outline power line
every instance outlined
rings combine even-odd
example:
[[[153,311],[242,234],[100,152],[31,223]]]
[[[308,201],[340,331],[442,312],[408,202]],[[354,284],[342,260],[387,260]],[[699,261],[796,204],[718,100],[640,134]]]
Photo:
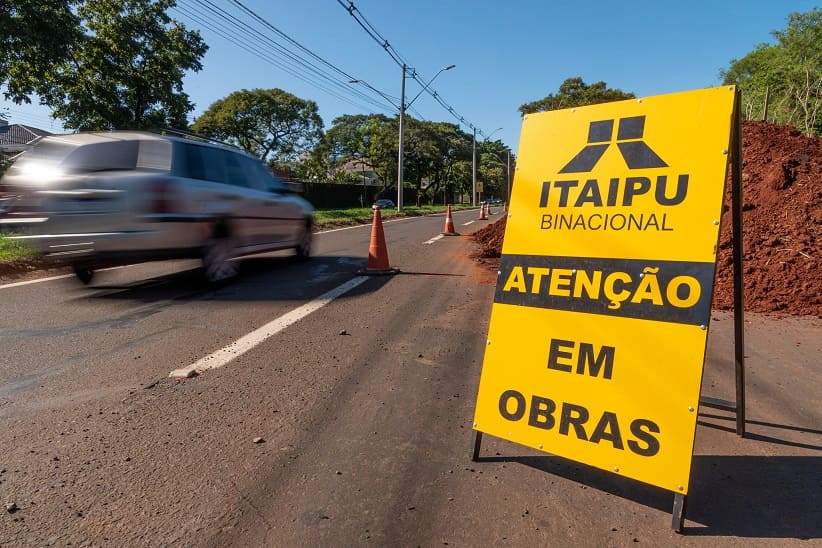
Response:
[[[328,74],[305,62],[262,33],[206,0],[198,0],[197,4],[219,17],[222,21],[215,20],[214,17],[202,12],[197,14],[186,11],[187,15],[225,39],[304,82],[356,107],[372,110],[349,98],[353,96],[386,111],[386,106],[378,101],[332,78]],[[228,34],[223,28],[228,23],[239,34]],[[338,87],[334,90],[328,85]]]
[[[349,83],[354,80],[363,81],[354,77],[348,73],[324,59],[292,38],[275,26],[263,18],[246,6],[239,0],[230,0],[235,4],[241,8],[246,13],[304,52],[344,77]],[[385,94],[369,85],[372,90],[385,97]],[[417,111],[413,109],[409,109],[421,118],[422,118]],[[400,98],[395,98],[398,102]]]
[[[355,20],[366,32],[373,39],[378,43],[399,66],[408,64],[399,53],[389,43],[370,23],[351,1],[348,6],[341,0],[337,1]],[[360,13],[358,17],[354,12]]]
[[[188,0],[187,6],[178,5],[174,8],[191,20],[244,50],[306,83],[329,94],[340,100],[364,110],[373,111],[373,107],[385,111],[394,111],[393,105],[389,106],[370,95],[365,93],[330,73],[315,63],[278,42],[271,36],[259,30],[208,0]],[[268,29],[273,30],[323,64],[349,80],[355,78],[307,49],[249,9],[240,4],[246,13],[250,12],[256,21],[265,24]],[[362,101],[373,106],[365,107]]]
[[[59,131],[64,131],[61,122],[46,115],[41,115],[14,108],[6,108],[4,107],[0,109],[0,117],[4,117],[10,124],[17,124],[29,126],[50,131],[56,129]],[[7,116],[2,116],[6,114],[7,112]]]
[[[337,0],[340,5],[345,9],[366,32],[371,38],[375,40],[398,65],[405,66],[410,65],[378,30],[367,20],[359,9],[354,5],[353,1],[349,1],[347,5],[343,0]],[[434,90],[430,86],[426,86],[426,81],[414,68],[410,68],[410,75],[417,83],[455,118],[461,123],[485,137],[485,133],[456,112],[454,108],[450,105]]]

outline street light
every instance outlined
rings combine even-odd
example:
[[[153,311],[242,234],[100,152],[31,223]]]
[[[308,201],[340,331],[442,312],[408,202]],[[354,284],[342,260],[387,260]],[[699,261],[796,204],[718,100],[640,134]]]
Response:
[[[486,136],[484,140],[487,141],[488,141],[493,134],[503,129],[503,127],[499,127],[492,131],[490,134]]]
[[[404,167],[403,169],[404,157],[404,120],[405,110],[411,106],[414,102],[442,72],[453,69],[456,65],[452,64],[442,68],[427,82],[416,96],[406,105],[405,102],[405,91],[406,65],[402,64],[402,79],[399,122],[398,167],[398,176],[397,180],[398,188],[397,211],[401,213],[403,205]]]

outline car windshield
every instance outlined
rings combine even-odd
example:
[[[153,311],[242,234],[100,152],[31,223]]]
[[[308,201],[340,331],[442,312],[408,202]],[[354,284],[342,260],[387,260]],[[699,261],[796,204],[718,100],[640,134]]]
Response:
[[[170,165],[170,152],[168,144],[159,140],[130,140],[79,144],[58,139],[42,141],[30,151],[22,155],[20,159],[11,166],[10,174],[21,175],[54,175],[116,170],[153,169],[168,169]]]

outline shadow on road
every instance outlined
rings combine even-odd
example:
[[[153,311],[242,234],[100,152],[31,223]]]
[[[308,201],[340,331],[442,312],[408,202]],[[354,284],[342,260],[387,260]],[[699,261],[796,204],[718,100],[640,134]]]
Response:
[[[685,535],[812,539],[822,537],[822,456],[695,456],[693,461],[691,491],[686,518],[700,525],[686,524]]]
[[[728,536],[758,538],[782,538],[813,539],[822,538],[822,457],[808,456],[729,456],[697,455],[693,457],[692,474],[684,534],[695,536]],[[673,506],[673,493],[555,456],[481,457],[477,462],[515,462],[662,511],[670,513]]]
[[[747,439],[786,446],[813,450],[822,452],[822,445],[815,444],[803,443],[773,436],[768,436],[761,434],[752,432],[746,429],[745,438]],[[755,425],[778,430],[786,430],[790,432],[795,432],[819,435],[822,436],[822,430],[818,430],[805,427],[779,424],[761,421],[751,420],[745,420],[747,426]],[[698,420],[697,424],[701,426],[732,433],[737,433],[735,427],[716,424],[702,420]],[[722,420],[731,422],[735,422],[735,417],[708,414],[700,412],[699,416],[703,419],[707,419]]]
[[[364,259],[349,257],[316,257],[305,263],[288,256],[260,256],[241,259],[241,273],[232,281],[214,286],[205,282],[200,268],[188,268],[145,279],[133,278],[125,282],[113,283],[107,282],[107,273],[102,272],[89,287],[82,288],[78,298],[108,299],[150,303],[165,301],[205,300],[210,301],[299,301],[313,298],[357,275],[357,270],[364,266]],[[352,295],[375,291],[390,281],[389,277],[375,277],[374,281],[362,285],[340,298],[346,298]]]

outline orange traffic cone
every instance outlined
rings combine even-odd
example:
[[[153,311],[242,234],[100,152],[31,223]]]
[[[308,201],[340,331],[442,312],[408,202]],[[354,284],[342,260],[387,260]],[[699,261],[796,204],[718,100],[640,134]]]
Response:
[[[366,268],[358,271],[358,274],[373,275],[385,275],[398,273],[400,269],[390,268],[382,223],[380,208],[378,205],[374,210],[368,260]]]
[[[489,216],[489,219],[492,214],[491,205],[490,203],[486,205],[486,211],[488,218]]]
[[[486,212],[485,208],[485,204],[482,204],[480,210],[480,214],[478,218],[480,220],[487,220]]]
[[[453,219],[451,209],[450,203],[447,207],[444,230],[441,235],[450,236],[458,236],[459,234],[455,231]]]

